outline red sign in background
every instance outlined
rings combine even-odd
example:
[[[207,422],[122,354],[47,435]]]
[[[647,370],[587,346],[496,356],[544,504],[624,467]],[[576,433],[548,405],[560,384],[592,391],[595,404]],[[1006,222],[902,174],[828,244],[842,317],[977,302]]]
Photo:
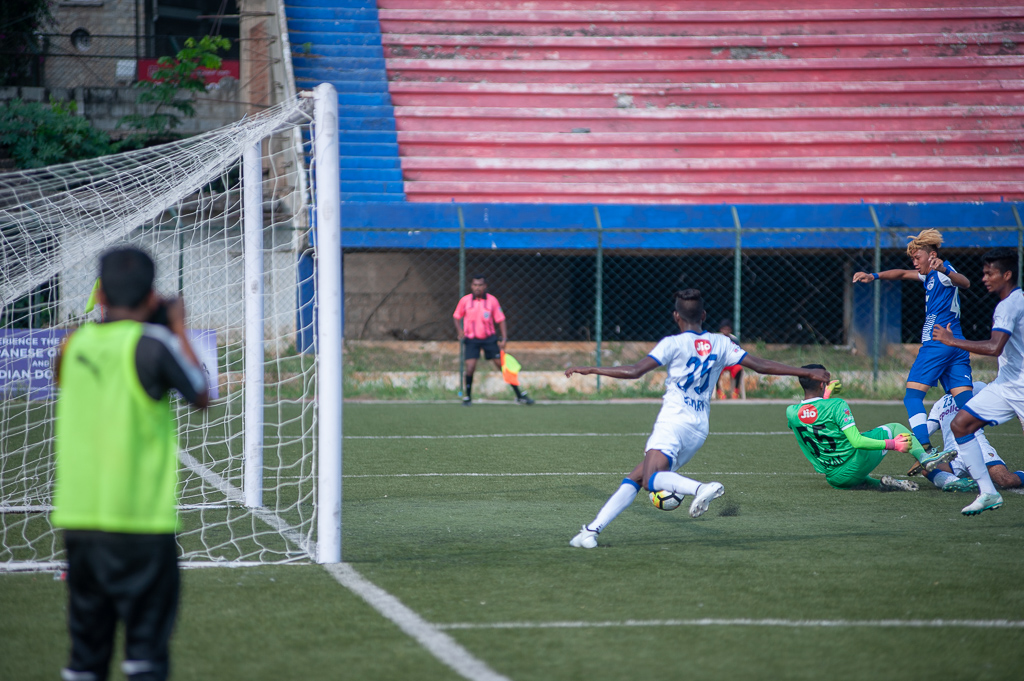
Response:
[[[206,84],[219,83],[223,78],[230,77],[239,80],[240,72],[239,60],[224,60],[219,69],[206,69],[202,68],[198,69]],[[138,60],[137,77],[139,81],[153,81],[152,73],[158,68],[157,59],[152,58]]]

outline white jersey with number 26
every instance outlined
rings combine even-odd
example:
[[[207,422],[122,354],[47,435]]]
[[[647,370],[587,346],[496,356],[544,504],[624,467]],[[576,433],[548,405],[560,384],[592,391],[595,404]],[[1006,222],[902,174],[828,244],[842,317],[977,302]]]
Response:
[[[722,370],[726,367],[739,364],[747,353],[728,337],[717,333],[687,331],[680,334],[663,338],[648,355],[666,369],[668,374],[665,380],[666,390],[663,400],[663,405],[657,420],[691,424],[706,433],[708,429],[709,402]]]

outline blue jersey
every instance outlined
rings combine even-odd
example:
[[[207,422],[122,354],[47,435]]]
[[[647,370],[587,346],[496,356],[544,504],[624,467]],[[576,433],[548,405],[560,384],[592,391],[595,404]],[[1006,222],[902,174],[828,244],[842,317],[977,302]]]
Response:
[[[926,275],[917,275],[925,287],[926,315],[921,337],[921,343],[938,342],[932,340],[932,328],[936,325],[943,327],[949,325],[954,337],[963,339],[960,323],[960,305],[958,290],[949,277],[933,269]],[[948,261],[944,261],[944,265],[951,274],[957,272]]]

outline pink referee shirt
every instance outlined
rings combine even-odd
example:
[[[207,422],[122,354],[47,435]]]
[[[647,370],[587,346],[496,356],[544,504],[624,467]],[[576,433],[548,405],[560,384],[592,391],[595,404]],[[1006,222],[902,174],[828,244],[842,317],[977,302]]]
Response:
[[[468,294],[460,299],[453,315],[454,319],[463,319],[463,328],[465,337],[475,339],[483,339],[495,335],[495,324],[506,320],[498,301],[493,295],[487,293],[483,299],[474,299],[473,294]]]

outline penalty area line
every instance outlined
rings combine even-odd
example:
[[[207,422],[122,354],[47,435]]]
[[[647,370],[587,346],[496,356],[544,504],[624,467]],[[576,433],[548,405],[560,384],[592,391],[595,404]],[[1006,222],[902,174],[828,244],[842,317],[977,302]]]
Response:
[[[809,628],[969,628],[992,629],[1024,629],[1024,620],[972,620],[956,619],[904,620],[889,619],[877,620],[798,620],[776,619],[726,619],[704,618],[695,619],[600,621],[509,622],[501,623],[464,623],[434,624],[437,628],[447,630],[512,629],[575,629],[629,627],[660,627],[679,626],[702,627],[714,626],[729,627],[741,626],[752,627]]]

